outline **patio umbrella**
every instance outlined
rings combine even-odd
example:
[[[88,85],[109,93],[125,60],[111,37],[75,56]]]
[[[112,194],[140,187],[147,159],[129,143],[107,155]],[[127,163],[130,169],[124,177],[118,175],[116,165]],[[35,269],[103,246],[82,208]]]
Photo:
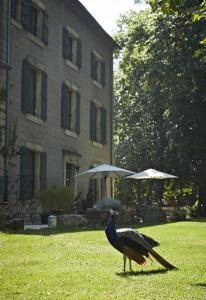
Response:
[[[106,188],[106,182],[108,177],[114,178],[121,177],[125,177],[129,175],[134,174],[134,172],[121,168],[112,165],[106,164],[102,164],[98,166],[80,173],[75,176],[88,175],[91,177],[89,178],[104,178],[105,184],[105,190]]]
[[[142,172],[136,173],[135,173],[131,175],[126,177],[126,178],[141,179],[164,179],[177,178],[179,177],[169,174],[153,169],[148,169]]]
[[[155,180],[172,179],[178,178],[179,177],[166,173],[153,169],[148,169],[142,172],[136,173],[135,173],[131,175],[126,177],[127,178],[140,179],[144,180],[142,179],[148,180],[146,179]],[[151,182],[148,187],[148,194],[151,186]]]

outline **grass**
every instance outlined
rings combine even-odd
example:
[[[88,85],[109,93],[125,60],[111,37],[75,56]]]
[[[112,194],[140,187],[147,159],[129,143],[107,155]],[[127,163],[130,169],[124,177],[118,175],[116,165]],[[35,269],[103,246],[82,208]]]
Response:
[[[21,234],[14,234],[0,233],[0,299],[57,299],[61,300],[66,299],[140,299],[159,300],[163,299],[192,300],[206,299],[206,222],[192,222],[188,221],[147,227],[142,227],[140,231],[160,241],[161,245],[157,251],[163,256],[178,267],[178,271],[167,271],[155,262],[151,262],[143,270],[133,262],[134,273],[122,274],[122,256],[108,244],[103,230],[85,230],[65,232],[57,231],[38,231]]]

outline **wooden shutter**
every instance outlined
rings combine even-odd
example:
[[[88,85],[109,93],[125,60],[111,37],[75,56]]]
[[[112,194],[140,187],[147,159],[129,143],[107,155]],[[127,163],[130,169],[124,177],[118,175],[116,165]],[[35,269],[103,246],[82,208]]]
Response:
[[[95,80],[97,80],[97,67],[96,60],[95,56],[93,52],[91,52],[91,78]]]
[[[20,150],[20,195],[20,199],[24,199],[24,200],[32,198],[34,193],[34,152],[24,147],[21,147]]]
[[[70,45],[69,32],[65,26],[63,29],[63,47],[62,49],[63,53],[62,51],[63,56],[65,59],[69,59],[69,49]]]
[[[80,132],[80,95],[77,91],[76,96],[76,133],[79,134]]]
[[[47,73],[43,71],[42,74],[42,87],[41,96],[42,100],[41,105],[41,118],[44,120],[48,119],[47,118]]]
[[[8,178],[4,176],[0,176],[0,194],[2,198],[4,197],[6,188],[6,180],[4,179]]]
[[[11,9],[10,7],[11,11],[11,17],[14,18],[16,17],[16,0],[11,0],[10,4],[11,2]]]
[[[65,129],[69,129],[70,127],[70,112],[69,114],[70,103],[68,102],[71,102],[70,95],[67,85],[64,82],[62,85],[62,95],[61,112],[61,127]]]
[[[77,64],[78,68],[81,68],[82,60],[82,44],[80,39],[77,39]]]
[[[105,108],[101,108],[101,142],[102,144],[106,144],[106,110]]]
[[[33,83],[31,68],[31,64],[26,60],[23,60],[22,67],[22,100],[21,107],[23,112],[33,114],[34,109],[33,88],[34,90]]]
[[[96,114],[97,114],[96,107],[93,101],[91,101],[90,104],[90,138],[92,141],[96,141]]]
[[[105,68],[105,64],[102,60],[101,63],[101,83],[103,87],[105,86],[105,82],[106,78],[105,75],[106,77]]]
[[[47,182],[47,153],[43,152],[42,151],[40,155],[41,159],[41,163],[40,176],[40,189],[42,189],[46,188]]]
[[[42,35],[42,39],[46,45],[47,43],[48,45],[49,28],[48,25],[48,15],[44,10],[43,13],[43,22]]]
[[[32,0],[22,0],[21,3],[21,20],[22,24],[27,30],[31,31],[31,10]]]

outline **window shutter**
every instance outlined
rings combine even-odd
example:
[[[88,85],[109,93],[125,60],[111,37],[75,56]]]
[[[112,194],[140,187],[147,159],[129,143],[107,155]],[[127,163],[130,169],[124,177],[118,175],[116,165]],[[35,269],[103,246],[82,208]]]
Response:
[[[41,94],[42,98],[41,101],[42,99],[41,106],[41,118],[45,121],[47,118],[47,73],[43,71],[42,74],[42,87]]]
[[[22,0],[21,5],[21,20],[22,24],[27,30],[31,31],[31,8],[32,0]]]
[[[31,65],[27,60],[23,60],[22,67],[22,103],[21,107],[23,112],[33,114],[33,97],[32,78],[31,69]]]
[[[90,139],[93,141],[97,140],[96,139],[96,108],[94,102],[91,101],[90,104]]]
[[[5,191],[6,189],[5,190],[6,184],[6,179],[5,181],[6,177],[4,176],[0,176],[0,195],[3,197],[5,195]]]
[[[46,188],[47,182],[47,153],[43,152],[42,151],[40,155],[41,159],[41,168],[40,173],[41,171],[40,176],[40,189],[42,189]]]
[[[91,52],[91,78],[95,80],[97,80],[97,76],[96,61],[95,56],[93,52]]]
[[[16,16],[16,0],[11,0],[10,4],[11,2],[11,9],[10,7],[11,11],[11,17],[15,18]]]
[[[78,68],[81,68],[82,58],[82,44],[80,39],[77,39],[77,64]]]
[[[63,49],[62,47],[63,53],[62,51],[63,56],[65,59],[69,59],[69,44],[70,46],[69,32],[65,26],[63,29]]]
[[[80,132],[80,95],[77,91],[76,98],[76,133],[79,134]]]
[[[67,86],[64,82],[62,85],[62,95],[61,112],[61,127],[65,129],[69,129],[69,124],[70,124],[69,120],[70,116],[69,111],[69,106],[70,94]]]
[[[104,88],[105,84],[105,78],[106,80],[105,75],[106,75],[105,70],[105,64],[102,60],[101,63],[101,83]]]
[[[34,152],[24,147],[21,147],[20,150],[20,155],[21,153],[20,160],[20,199],[27,200],[25,199],[30,199],[33,197],[34,189]]]
[[[46,45],[47,44],[48,44],[49,26],[48,28],[48,15],[44,10],[43,13],[43,24],[42,35],[42,39]]]
[[[106,110],[105,108],[101,108],[101,142],[102,144],[106,144]]]

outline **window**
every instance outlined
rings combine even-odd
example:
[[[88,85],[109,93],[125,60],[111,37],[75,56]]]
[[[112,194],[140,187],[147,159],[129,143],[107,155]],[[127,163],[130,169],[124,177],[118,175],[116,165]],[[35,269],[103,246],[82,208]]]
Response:
[[[20,22],[21,16],[21,0],[11,0],[11,14],[12,18],[19,22]]]
[[[42,188],[46,188],[46,173],[47,161],[47,157],[46,153],[38,151],[33,150],[29,149],[31,148],[21,147],[20,152],[20,199],[24,200],[28,199],[32,199],[37,191]]]
[[[61,127],[65,129],[75,133],[78,134],[80,133],[80,95],[78,91],[77,92],[77,88],[72,85],[69,87],[67,84],[63,83],[62,86],[62,96],[61,117]]]
[[[66,162],[65,168],[66,166],[65,179],[65,184],[66,186],[70,186],[74,185],[74,181],[75,169],[75,164],[70,162]]]
[[[89,181],[89,189],[91,189],[92,194],[94,198],[94,202],[95,202],[106,197],[106,191],[105,182],[104,178],[94,178],[96,179],[90,178]],[[98,165],[97,163],[93,163],[91,167],[90,165],[90,168],[93,168]]]
[[[106,109],[102,107],[93,101],[91,101],[90,104],[90,139],[94,142],[96,142],[100,144],[106,144]]]
[[[38,13],[38,9],[34,6],[32,6],[31,9],[31,33],[36,36],[37,36],[38,32],[38,26],[37,28],[39,14]]]
[[[46,72],[39,69],[28,61],[24,59],[22,66],[22,111],[28,114],[30,114],[35,116],[45,121],[47,118],[47,76]]]
[[[64,156],[64,185],[72,188],[73,190],[73,196],[74,198],[77,193],[77,179],[75,176],[77,172],[78,163],[79,155],[74,153],[70,153],[69,151],[63,150]]]
[[[11,14],[12,18],[21,23],[25,29],[29,31],[32,35],[41,40],[46,44],[48,44],[48,15],[45,10],[44,8],[44,4],[41,3],[41,1],[33,0],[12,0],[11,3]]]
[[[81,54],[82,48],[80,39],[78,37],[77,33],[72,29],[67,26],[63,28],[63,56],[66,60],[68,64],[76,70],[78,70],[78,68],[81,68]]]
[[[106,86],[105,85],[105,64],[101,57],[96,51],[92,51],[91,54],[91,75],[92,79],[102,87]]]

